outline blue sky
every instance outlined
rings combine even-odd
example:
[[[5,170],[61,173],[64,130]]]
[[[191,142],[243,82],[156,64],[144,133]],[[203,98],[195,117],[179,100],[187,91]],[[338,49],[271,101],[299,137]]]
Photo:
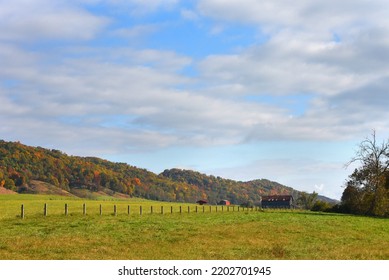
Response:
[[[352,170],[343,168],[354,154],[357,145],[375,129],[379,137],[386,139],[388,135],[389,40],[389,4],[382,0],[371,2],[359,0],[332,1],[208,0],[189,1],[171,0],[73,0],[22,0],[0,1],[0,105],[0,138],[10,141],[20,141],[29,145],[60,149],[69,154],[101,157],[145,168],[157,173],[172,167],[193,169],[201,172],[238,180],[265,178],[308,192],[317,191],[322,194],[339,199],[343,190],[342,186]]]

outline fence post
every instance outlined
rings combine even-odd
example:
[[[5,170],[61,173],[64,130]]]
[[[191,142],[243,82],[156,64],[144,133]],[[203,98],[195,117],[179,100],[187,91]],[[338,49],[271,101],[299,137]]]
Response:
[[[216,208],[216,212],[218,212],[218,206],[216,204],[215,210]]]
[[[99,208],[100,216],[102,216],[102,205],[101,203]]]
[[[209,206],[209,210],[211,211],[209,211],[211,214],[212,210],[212,206]]]
[[[224,206],[222,206],[222,212],[224,212]]]
[[[117,216],[117,207],[118,206],[114,205],[114,216]]]
[[[140,215],[142,215],[142,206],[140,206]]]
[[[173,212],[173,206],[171,206],[171,215]]]
[[[83,215],[86,215],[86,203],[84,203],[83,206]]]
[[[130,205],[128,205],[128,215],[130,215]]]
[[[69,204],[65,203],[65,216],[69,215],[68,214],[68,205]]]
[[[240,212],[240,206],[238,206],[238,212]]]
[[[180,215],[182,212],[182,206],[180,206]]]
[[[151,214],[153,214],[153,206],[151,206],[150,210],[151,208]]]
[[[161,214],[164,214],[164,208],[165,207],[161,206]]]
[[[25,216],[24,205],[23,203],[21,206],[21,219],[24,219]]]
[[[190,213],[190,206],[188,206],[188,213]]]
[[[46,204],[45,202],[44,207],[44,216],[47,216],[48,212],[47,202]]]

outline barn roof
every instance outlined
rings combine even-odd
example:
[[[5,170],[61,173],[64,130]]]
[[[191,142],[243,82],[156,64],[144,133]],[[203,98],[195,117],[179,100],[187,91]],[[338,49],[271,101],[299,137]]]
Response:
[[[293,202],[293,196],[289,195],[271,195],[269,196],[262,196],[262,201],[269,201],[267,202],[276,201],[288,201],[292,200]]]

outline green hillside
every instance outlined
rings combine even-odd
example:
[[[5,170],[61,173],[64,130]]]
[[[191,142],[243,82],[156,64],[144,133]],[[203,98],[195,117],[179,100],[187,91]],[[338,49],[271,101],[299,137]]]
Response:
[[[191,202],[201,199],[207,199],[212,205],[223,199],[228,199],[234,204],[258,204],[261,195],[272,194],[291,194],[298,197],[298,192],[293,189],[271,181],[263,179],[246,182],[240,182],[203,174],[193,171],[176,169],[166,170],[158,175],[146,170],[124,163],[116,163],[93,157],[86,157],[70,156],[58,150],[27,146],[17,142],[0,141],[0,188],[14,191],[20,193],[41,193],[70,195],[93,198],[96,194],[123,197],[136,197],[164,201]]]

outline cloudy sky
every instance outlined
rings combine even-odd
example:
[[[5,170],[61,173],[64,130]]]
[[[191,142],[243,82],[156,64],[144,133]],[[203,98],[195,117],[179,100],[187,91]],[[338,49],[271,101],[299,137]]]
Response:
[[[25,144],[59,149],[71,155],[95,156],[131,164],[158,173],[168,168],[184,168],[238,180],[265,178],[305,191],[314,192],[340,199],[343,184],[352,170],[343,166],[353,156],[357,145],[375,129],[378,136],[385,138],[389,133],[389,16],[389,3],[385,0],[345,0],[341,1],[323,0],[200,0],[196,1],[164,0],[12,0],[0,0],[0,138],[9,141],[20,141]]]

